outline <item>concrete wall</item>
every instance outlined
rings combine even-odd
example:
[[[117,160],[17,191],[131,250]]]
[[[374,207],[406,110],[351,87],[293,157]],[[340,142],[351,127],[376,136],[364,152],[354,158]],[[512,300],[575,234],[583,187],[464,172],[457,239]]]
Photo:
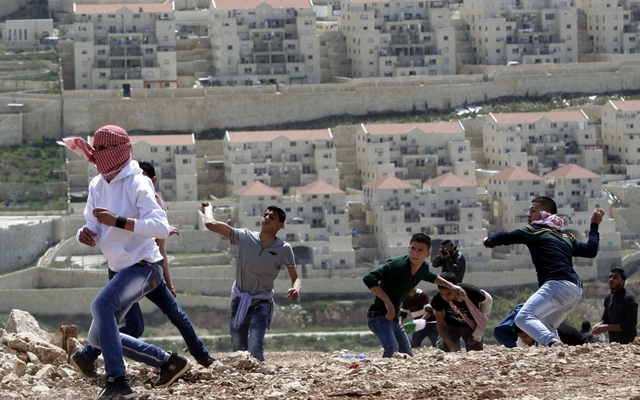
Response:
[[[519,68],[507,67],[484,67],[483,74],[450,76],[364,79],[356,80],[343,79],[347,83],[296,86],[222,87],[163,91],[145,90],[133,91],[130,98],[124,99],[121,91],[64,91],[62,96],[21,94],[6,98],[7,103],[22,102],[29,111],[9,117],[0,113],[7,121],[0,120],[0,137],[12,143],[17,143],[17,131],[29,139],[34,134],[56,138],[92,133],[99,126],[116,123],[128,130],[159,131],[165,130],[195,132],[216,128],[238,129],[300,121],[310,121],[334,115],[360,115],[383,112],[449,108],[507,96],[539,96],[560,93],[582,93],[593,94],[640,89],[640,75],[636,72],[640,64],[640,55],[630,60],[628,56],[619,62],[607,62],[572,65],[537,65]]]
[[[42,255],[49,247],[53,245],[53,221],[46,221],[32,225],[18,225],[8,229],[0,230],[0,268],[0,272],[5,272],[20,269],[32,264],[38,256]]]
[[[146,90],[132,91],[130,99],[123,99],[120,91],[64,91],[63,96],[64,130],[68,135],[92,131],[96,127],[116,121],[126,129],[161,130],[174,130],[198,132],[210,128],[239,128],[317,119],[340,114],[363,115],[369,113],[447,108],[508,96],[540,96],[558,93],[599,93],[640,89],[640,75],[636,73],[640,63],[640,57],[637,61],[581,64],[577,65],[542,65],[520,70],[507,67],[486,67],[483,75],[469,75],[353,80],[346,84],[333,84],[294,86],[226,87],[161,91]],[[168,100],[172,106],[166,107]]]
[[[91,312],[89,306],[107,280],[106,271],[66,271],[39,269],[34,268],[26,272],[21,272],[0,277],[0,313],[7,313],[15,307],[37,315],[65,315],[74,314],[87,315]],[[179,300],[182,308],[228,309],[230,289],[234,278],[233,267],[216,267],[212,268],[172,268],[172,280],[179,294]],[[362,282],[362,276],[369,270],[357,269],[354,273],[321,278],[303,278],[303,302],[305,295],[337,298],[346,294],[365,297],[370,292]],[[489,291],[499,291],[507,288],[536,287],[536,272],[531,269],[518,269],[507,272],[469,272],[464,280]],[[288,275],[282,271],[275,285],[276,294],[282,295],[290,286]],[[594,280],[597,276],[596,267],[578,267],[578,273],[584,281]],[[154,312],[154,306],[145,299],[141,304],[144,312]],[[430,284],[422,282],[421,287],[432,288]],[[38,289],[32,289],[38,285],[46,285]]]

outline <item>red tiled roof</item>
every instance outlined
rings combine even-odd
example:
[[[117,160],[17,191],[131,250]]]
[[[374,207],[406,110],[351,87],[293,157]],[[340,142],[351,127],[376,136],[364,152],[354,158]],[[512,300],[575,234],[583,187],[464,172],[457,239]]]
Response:
[[[298,194],[344,194],[344,191],[341,190],[322,180],[317,180],[303,187],[297,189],[296,192]]]
[[[464,132],[464,128],[461,123],[456,121],[457,122],[444,122],[422,123],[392,124],[363,124],[365,131],[369,134],[376,135],[406,133],[415,128],[419,129],[426,133],[441,133]]]
[[[191,145],[195,144],[194,135],[192,134],[185,134],[183,135],[154,135],[134,136],[130,136],[131,142],[134,144],[142,141],[147,143],[151,145]]]
[[[440,187],[474,187],[475,185],[457,176],[452,173],[446,173],[435,178],[434,178],[427,181],[422,185],[431,187],[435,186]]]
[[[114,13],[124,7],[128,8],[135,13],[139,13],[141,8],[145,13],[174,12],[173,2],[167,2],[165,3],[128,4],[74,4],[76,14],[89,14],[110,13]]]
[[[533,123],[539,119],[545,117],[553,122],[584,121],[588,121],[588,117],[580,110],[576,110],[572,111],[557,111],[541,112],[519,113],[490,113],[491,117],[499,124],[530,123]]]
[[[550,177],[561,177],[570,179],[591,178],[601,178],[601,176],[594,173],[577,165],[573,164],[570,164],[544,175],[545,178]]]
[[[510,167],[491,176],[491,179],[511,181],[523,181],[542,180],[543,178],[530,172],[522,167]]]
[[[617,101],[610,100],[610,102],[617,110],[626,111],[640,111],[640,100],[630,100],[626,101],[620,100],[615,100]]]
[[[364,185],[365,188],[380,189],[414,189],[416,187],[402,180],[391,175],[386,175],[382,177],[374,180]]]
[[[234,191],[234,194],[244,196],[267,196],[282,195],[281,193],[259,181],[254,181],[248,185]]]
[[[256,9],[261,3],[266,3],[275,8],[309,8],[313,6],[310,0],[237,0],[213,0],[212,3],[214,9]]]
[[[271,131],[226,131],[226,137],[228,142],[252,142],[271,141],[280,136],[283,136],[293,141],[306,140],[332,140],[332,135],[329,129],[318,129],[316,130],[293,130]]]

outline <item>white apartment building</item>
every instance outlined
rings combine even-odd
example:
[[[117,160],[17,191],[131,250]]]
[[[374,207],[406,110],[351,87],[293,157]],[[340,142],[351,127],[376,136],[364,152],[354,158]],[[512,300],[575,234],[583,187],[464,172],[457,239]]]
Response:
[[[316,19],[311,0],[212,0],[211,12],[210,33],[213,55],[213,75],[210,82],[214,85],[304,84],[321,83],[319,38],[316,33]]]
[[[5,28],[2,37],[3,37],[4,45],[9,47],[30,46],[35,46],[47,43],[45,38],[53,35],[53,19],[23,19],[21,20],[7,20],[5,23]]]
[[[131,89],[177,88],[177,69],[174,9],[173,2],[146,4],[74,4],[74,17],[73,32],[75,36],[74,50],[75,90],[122,89],[126,97]]]
[[[291,188],[306,185],[318,179],[322,180],[336,187],[339,187],[339,174],[336,164],[336,151],[333,141],[333,135],[329,129],[317,130],[267,131],[241,132],[227,131],[224,138],[224,163],[228,194],[254,181],[259,181],[268,186],[282,188],[283,193],[287,193]]]
[[[316,180],[308,185],[298,188],[294,196],[283,196],[280,192],[257,181],[235,191],[233,197],[239,225],[255,231],[259,231],[264,210],[271,205],[275,205],[283,209],[287,215],[284,229],[279,232],[279,236],[291,244],[293,248],[297,264],[302,265],[312,264],[314,268],[330,269],[335,268],[355,268],[355,252],[352,247],[351,234],[346,206],[346,193],[321,180]]]
[[[268,186],[259,181],[255,181],[233,192],[233,196],[234,216],[238,223],[238,226],[257,231],[261,230],[261,220],[266,207],[271,205],[275,205],[281,208],[283,196],[281,192]],[[291,222],[291,217],[287,212],[287,224]]]
[[[422,233],[431,234],[431,230],[421,224],[422,215],[425,211],[425,207],[419,207],[420,199],[415,186],[408,183],[391,175],[385,175],[364,185],[363,194],[366,212],[366,223],[375,238],[380,261],[383,262],[393,257],[406,254],[411,236],[416,233]]]
[[[578,10],[573,2],[565,0],[543,0],[535,2],[520,0],[465,0],[460,9],[461,17],[469,25],[472,47],[476,55],[476,64],[485,65],[505,65],[512,61],[522,64],[555,63],[578,63]]]
[[[426,227],[432,238],[440,240],[449,239],[455,243],[467,257],[472,256],[474,261],[490,261],[491,251],[483,246],[482,242],[484,238],[488,236],[487,230],[483,227],[482,205],[477,201],[477,186],[451,173],[447,173],[422,183],[422,190],[418,191],[418,206],[425,211],[420,223]],[[432,248],[436,248],[434,244]]]
[[[527,214],[530,202],[534,197],[546,195],[545,186],[545,179],[528,171],[526,168],[518,166],[512,166],[492,175],[489,179],[487,185],[488,196],[488,201],[493,210],[492,216],[490,221],[491,233],[503,230],[510,231],[521,227],[528,222]]]
[[[561,111],[522,113],[491,113],[485,117],[483,128],[483,151],[487,168],[498,169],[515,166],[520,166],[537,173],[546,173],[563,164],[577,164],[591,171],[601,171],[603,164],[603,152],[596,140],[596,129],[595,122],[591,121],[581,109],[574,111]]]
[[[166,201],[191,201],[198,200],[195,138],[194,134],[186,134],[182,135],[157,135],[131,136],[132,146],[132,155],[135,160],[151,162],[155,169],[158,180],[156,184],[158,191]]]
[[[562,216],[567,224],[579,226],[586,225],[586,230],[589,227],[591,215],[596,208],[608,209],[608,199],[605,195],[602,189],[602,177],[575,164],[570,164],[547,174],[543,177],[546,181],[546,195],[554,199],[558,207],[558,215]]]
[[[342,0],[340,8],[339,28],[344,36],[347,49],[347,55],[351,65],[351,78],[386,77],[424,75],[456,75],[456,65],[455,29],[450,23],[450,13],[447,1],[422,1],[404,0],[392,1]]]
[[[460,122],[437,122],[433,123],[381,124],[361,124],[357,132],[356,145],[357,154],[356,159],[358,169],[363,186],[385,175],[391,175],[403,180],[415,180],[417,185],[430,178],[451,172],[469,182],[475,184],[475,162],[471,160],[471,148],[470,143],[465,137],[465,130]]]
[[[601,126],[602,138],[604,149],[604,154],[610,164],[620,164],[627,165],[628,170],[640,164],[640,100],[632,100],[628,101],[620,100],[610,100],[602,107]]]
[[[586,28],[589,40],[592,45],[592,53],[624,54],[637,52],[637,47],[640,42],[640,37],[636,36],[637,30],[637,26],[630,33],[630,12],[625,9],[623,2],[616,0],[578,0],[578,7],[584,11],[586,18]]]

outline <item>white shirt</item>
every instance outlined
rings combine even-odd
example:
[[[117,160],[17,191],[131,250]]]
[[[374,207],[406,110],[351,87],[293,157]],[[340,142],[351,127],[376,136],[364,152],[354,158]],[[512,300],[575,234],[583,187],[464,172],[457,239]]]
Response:
[[[162,257],[154,239],[166,239],[169,235],[170,229],[165,211],[157,204],[155,197],[155,191],[151,180],[143,174],[137,162],[132,160],[109,184],[101,175],[96,176],[89,185],[89,192],[84,215],[86,223],[77,233],[76,240],[84,226],[98,235],[93,239],[100,247],[107,260],[110,269],[117,272],[143,260],[150,262],[161,261]],[[97,207],[104,207],[119,216],[136,219],[133,232],[99,223],[93,215],[93,210]]]

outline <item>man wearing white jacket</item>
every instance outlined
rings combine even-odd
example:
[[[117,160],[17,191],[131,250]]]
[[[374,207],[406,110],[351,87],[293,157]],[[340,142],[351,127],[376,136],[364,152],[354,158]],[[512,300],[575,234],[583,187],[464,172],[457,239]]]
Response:
[[[99,245],[107,260],[109,269],[117,273],[101,291],[91,305],[93,320],[88,334],[90,345],[102,349],[107,377],[106,387],[99,398],[115,398],[119,396],[129,399],[135,396],[125,379],[126,369],[122,355],[161,369],[156,387],[168,386],[189,369],[190,365],[187,359],[119,332],[118,325],[131,306],[147,294],[163,284],[162,256],[155,240],[169,237],[170,229],[165,211],[158,205],[151,180],[143,175],[138,163],[131,158],[131,141],[126,131],[118,126],[108,125],[95,131],[93,146],[80,138],[63,139],[63,144],[96,165],[100,174],[90,182],[86,207],[84,213],[86,222],[76,235],[78,242],[91,247]],[[170,291],[163,291],[166,295],[171,296]]]

